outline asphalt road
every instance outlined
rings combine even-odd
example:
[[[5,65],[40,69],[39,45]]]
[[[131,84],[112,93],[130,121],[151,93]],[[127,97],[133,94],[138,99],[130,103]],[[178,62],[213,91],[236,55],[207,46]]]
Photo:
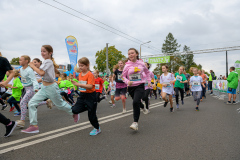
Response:
[[[191,97],[186,98],[184,106],[180,105],[180,110],[175,110],[174,114],[169,112],[169,104],[165,109],[161,100],[151,99],[151,112],[147,116],[141,113],[138,131],[132,131],[129,127],[133,121],[132,112],[132,101],[130,97],[127,100],[127,107],[128,113],[121,115],[122,107],[121,102],[116,103],[117,108],[111,108],[108,102],[104,100],[98,105],[97,115],[99,119],[102,133],[96,136],[89,136],[89,132],[92,130],[92,126],[88,123],[87,112],[81,114],[81,118],[78,124],[73,124],[73,118],[64,112],[59,110],[55,107],[51,110],[44,106],[38,107],[38,117],[40,134],[29,134],[21,133],[17,127],[9,138],[0,137],[0,160],[22,160],[42,159],[46,160],[59,159],[77,159],[90,160],[94,159],[113,160],[130,160],[160,159],[195,160],[207,160],[211,159],[216,160],[240,160],[240,115],[236,110],[240,105],[225,105],[224,101],[218,100],[208,95],[207,99],[200,103],[200,112],[195,111],[195,103]],[[20,117],[13,117],[13,113],[8,112],[9,108],[5,111],[0,111],[6,116],[17,121]],[[5,131],[5,127],[0,124],[0,135],[4,135]],[[26,126],[29,126],[28,120]]]

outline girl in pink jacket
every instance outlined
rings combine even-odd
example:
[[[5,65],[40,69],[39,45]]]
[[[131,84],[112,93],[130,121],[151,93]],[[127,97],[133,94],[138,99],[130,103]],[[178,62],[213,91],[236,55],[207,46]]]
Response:
[[[130,127],[130,128],[134,130],[138,130],[138,122],[140,114],[140,107],[142,107],[141,104],[142,106],[141,100],[143,97],[145,89],[144,85],[146,82],[146,78],[142,77],[144,72],[147,78],[149,88],[151,85],[150,71],[148,69],[143,62],[139,60],[139,55],[138,51],[134,48],[130,48],[128,51],[128,62],[126,62],[126,64],[123,70],[122,74],[124,81],[128,86],[128,91],[131,96],[133,100],[133,115],[134,121]]]

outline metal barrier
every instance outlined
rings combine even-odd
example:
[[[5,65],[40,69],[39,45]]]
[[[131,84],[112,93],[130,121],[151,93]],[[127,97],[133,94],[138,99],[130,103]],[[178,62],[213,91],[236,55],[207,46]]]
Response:
[[[221,100],[225,100],[223,99],[226,98],[228,99],[227,89],[228,90],[227,84],[228,84],[227,80],[213,80],[212,89],[213,89],[213,93],[215,96],[217,98]],[[238,103],[240,103],[240,93],[239,95],[240,87],[240,83],[239,81],[237,89],[237,93],[235,94],[237,94],[236,101]]]

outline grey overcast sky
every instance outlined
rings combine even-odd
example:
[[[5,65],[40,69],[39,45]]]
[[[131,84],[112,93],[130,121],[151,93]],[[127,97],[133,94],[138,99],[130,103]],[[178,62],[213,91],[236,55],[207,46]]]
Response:
[[[240,22],[239,18],[240,12],[240,0],[209,0],[205,1],[199,0],[121,0],[113,0],[115,1],[103,0],[99,1],[95,0],[68,0],[57,0],[87,15],[88,15],[144,42],[151,41],[150,45],[161,48],[168,33],[171,32],[177,40],[178,43],[182,45],[180,49],[185,45],[189,46],[193,50],[216,48],[235,46],[240,46]],[[49,6],[37,0],[0,0],[0,52],[10,60],[21,55],[28,55],[32,58],[42,58],[40,52],[41,45],[46,44],[52,45],[54,49],[54,56],[58,64],[65,64],[69,63],[68,55],[65,43],[65,39],[68,35],[72,35],[77,38],[79,49],[79,53],[78,58],[85,56],[89,58],[91,62],[91,69],[95,64],[95,53],[105,47],[106,43],[111,43],[108,45],[114,45],[127,57],[127,50],[131,47],[139,49],[140,45],[74,17]],[[202,65],[206,71],[213,69],[217,75],[221,74],[225,75],[226,68],[225,63],[225,52],[203,54],[194,56],[195,62]],[[90,19],[65,7],[51,0],[42,0],[48,3],[92,22],[97,23]],[[229,54],[229,67],[233,65],[236,60],[240,60],[240,51],[231,51]],[[142,55],[155,54],[159,53],[146,47],[142,47]]]

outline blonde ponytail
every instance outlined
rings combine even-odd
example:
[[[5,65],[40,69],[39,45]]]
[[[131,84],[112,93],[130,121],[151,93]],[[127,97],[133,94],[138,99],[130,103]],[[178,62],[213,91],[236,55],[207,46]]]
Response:
[[[51,59],[53,62],[54,68],[57,68],[55,69],[59,68],[59,65],[57,65],[53,57],[51,57]]]

